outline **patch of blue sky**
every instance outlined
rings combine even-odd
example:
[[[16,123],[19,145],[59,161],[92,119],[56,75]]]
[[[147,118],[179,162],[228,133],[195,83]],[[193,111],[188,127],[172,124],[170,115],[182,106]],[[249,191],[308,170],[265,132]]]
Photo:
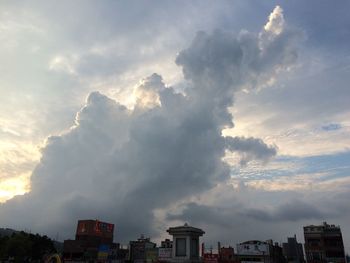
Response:
[[[300,166],[298,158],[286,157],[287,156],[282,156],[277,158],[272,162],[267,165],[263,165],[259,164],[251,163],[244,167],[234,167],[231,171],[231,175],[233,178],[237,178],[250,180],[267,179],[272,179],[277,177],[288,176],[292,176],[297,173],[297,169],[298,171]]]
[[[319,173],[324,173],[324,176],[321,176],[314,180],[321,181],[327,181],[350,176],[350,151],[329,155],[322,155],[302,158],[290,156],[280,156],[267,165],[249,164],[245,167],[234,167],[231,172],[231,177],[234,178],[246,181],[264,180],[268,179],[272,180],[277,178],[286,177],[293,179],[293,177],[303,174],[305,175],[310,174],[310,176]]]
[[[333,168],[346,167],[350,167],[350,151],[346,151],[346,152],[337,153],[337,154],[324,155],[314,156],[302,158],[303,162],[308,166],[304,167],[307,168],[312,171],[314,169],[323,170]]]
[[[342,128],[342,125],[337,123],[331,123],[326,125],[325,125],[321,127],[323,129],[321,130],[327,131],[331,131],[338,130]]]
[[[309,173],[322,172],[326,175],[321,177],[317,180],[323,181],[332,180],[337,178],[350,177],[350,151],[345,152],[339,153],[331,155],[327,155],[315,156],[303,158],[304,164],[304,169],[305,173]]]

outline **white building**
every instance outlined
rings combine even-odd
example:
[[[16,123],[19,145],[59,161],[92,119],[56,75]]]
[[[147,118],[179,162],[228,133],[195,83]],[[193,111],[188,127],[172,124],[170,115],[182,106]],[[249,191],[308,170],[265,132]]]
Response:
[[[206,233],[201,229],[189,226],[186,224],[183,226],[171,227],[166,231],[173,236],[172,261],[171,261],[175,263],[185,263],[183,262],[189,263],[189,262],[193,263],[200,262],[199,251],[199,237]]]

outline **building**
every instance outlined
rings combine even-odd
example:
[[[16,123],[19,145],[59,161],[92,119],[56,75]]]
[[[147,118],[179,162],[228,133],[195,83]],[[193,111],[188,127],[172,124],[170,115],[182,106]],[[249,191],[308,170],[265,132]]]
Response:
[[[215,253],[204,253],[202,257],[202,262],[205,263],[219,263],[219,254]]]
[[[173,241],[170,240],[170,239],[166,239],[163,241],[161,241],[161,246],[159,247],[164,248],[172,248],[173,246]]]
[[[241,263],[259,262],[268,263],[272,263],[269,259],[270,253],[269,244],[266,242],[255,240],[250,240],[252,241],[248,241],[238,244],[237,247],[237,254],[239,259]]]
[[[216,251],[211,245],[208,249],[205,245],[205,243],[202,243],[201,254],[202,262],[205,263],[219,263],[219,254],[220,248],[221,246],[219,241],[218,243],[218,248]]]
[[[341,263],[345,263],[345,257],[344,248],[341,230],[339,226],[330,225],[325,222],[321,225],[310,225],[304,227],[305,249],[306,258],[308,263],[324,263],[328,262]]]
[[[273,241],[271,240],[266,241],[269,243],[270,247],[270,256],[271,262],[276,263],[286,263],[286,259],[284,255],[283,254],[283,249],[278,243],[278,242],[273,243]]]
[[[156,248],[156,243],[151,242],[149,238],[145,238],[142,234],[141,237],[135,241],[130,241],[129,244],[130,248],[129,249],[129,258],[130,262],[136,263],[155,262],[158,260],[158,248]]]
[[[238,262],[238,258],[237,257],[234,253],[234,248],[230,247],[219,247],[219,262],[224,263],[229,263]]]
[[[65,240],[63,246],[63,257],[66,261],[71,260],[99,260],[107,259],[110,255],[110,251],[116,251],[118,246],[117,244],[113,243],[114,229],[114,225],[109,223],[104,222],[97,220],[79,220],[77,226],[75,240]]]
[[[158,250],[158,261],[161,262],[170,262],[172,258],[172,253],[173,241],[169,240],[171,239],[166,239],[163,241],[161,241],[161,245],[159,249]]]
[[[241,243],[237,245],[237,254],[238,258],[241,263],[250,263],[254,262],[255,263],[259,262],[266,263],[285,263],[285,259],[282,252],[282,248],[276,242],[274,245],[272,240],[265,241],[252,240]]]
[[[120,245],[119,244],[118,249],[116,252],[116,262],[121,263],[128,262],[129,260],[129,249],[126,247],[124,247]]]
[[[234,254],[234,248],[229,246],[230,247],[221,247],[221,243],[219,241],[218,243],[217,250],[213,250],[213,247],[206,248],[204,243],[202,243],[202,259],[203,263],[239,263],[239,259],[238,259],[237,255]]]
[[[293,236],[295,237],[288,237],[287,242],[288,243],[283,243],[282,248],[283,246],[283,254],[285,257],[288,263],[303,263],[305,262],[302,244],[297,242],[296,235]]]
[[[182,263],[186,262],[187,263],[200,262],[199,245],[199,237],[206,233],[202,230],[185,224],[184,226],[171,227],[166,231],[173,236],[173,244],[172,257],[171,261],[177,263]]]

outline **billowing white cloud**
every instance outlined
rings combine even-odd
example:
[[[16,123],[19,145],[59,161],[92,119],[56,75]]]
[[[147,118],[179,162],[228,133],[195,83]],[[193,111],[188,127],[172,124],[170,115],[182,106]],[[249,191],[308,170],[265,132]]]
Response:
[[[266,32],[271,32],[272,34],[277,35],[281,34],[284,28],[285,24],[282,8],[280,6],[276,6],[273,11],[269,16],[268,22],[265,24],[264,28]]]
[[[135,90],[136,99],[134,108],[130,109],[99,92],[90,93],[83,108],[76,115],[75,126],[63,134],[49,137],[45,146],[42,150],[42,158],[33,172],[31,180],[31,192],[13,199],[0,206],[1,224],[30,227],[35,231],[56,232],[59,228],[64,237],[70,234],[77,218],[100,218],[117,223],[118,238],[124,241],[146,231],[150,234],[157,235],[159,230],[155,226],[155,209],[166,209],[170,205],[193,197],[211,189],[219,183],[225,183],[230,177],[230,167],[223,160],[226,150],[234,151],[241,156],[242,163],[246,164],[253,160],[265,162],[277,154],[275,147],[266,145],[261,139],[222,136],[222,129],[233,126],[232,116],[228,109],[233,105],[235,93],[243,89],[253,89],[264,85],[279,72],[290,67],[295,61],[296,51],[293,47],[298,34],[284,29],[272,39],[263,39],[260,34],[244,32],[235,37],[232,33],[217,31],[211,34],[199,32],[188,48],[179,53],[176,62],[182,69],[188,85],[182,94],[165,85],[160,75],[154,74],[143,80]],[[272,19],[269,23],[271,28],[280,21]]]

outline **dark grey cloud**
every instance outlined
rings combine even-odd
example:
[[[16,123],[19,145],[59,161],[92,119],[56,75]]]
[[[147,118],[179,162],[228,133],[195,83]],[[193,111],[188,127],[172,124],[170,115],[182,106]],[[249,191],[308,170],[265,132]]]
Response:
[[[275,208],[275,209],[271,211],[260,209],[249,209],[245,212],[243,212],[243,215],[249,217],[262,221],[268,221],[272,222],[277,221],[298,221],[308,219],[314,219],[316,220],[320,218],[325,218],[330,215],[324,212],[313,205],[304,202],[300,200],[292,200]]]
[[[330,210],[326,211],[319,209],[316,205],[312,205],[308,203],[297,199],[293,199],[277,206],[272,209],[270,208],[250,208],[245,204],[236,200],[231,200],[231,203],[220,204],[216,203],[211,205],[201,204],[191,202],[184,205],[182,211],[179,213],[168,213],[167,218],[169,220],[175,220],[188,221],[194,224],[207,225],[220,225],[229,228],[237,224],[238,221],[251,220],[259,222],[277,222],[300,221],[308,219],[312,219],[316,220],[321,218],[327,218],[331,215]],[[279,194],[275,194],[276,197]]]
[[[42,150],[42,158],[33,172],[31,180],[31,192],[13,199],[0,206],[0,222],[4,225],[14,225],[54,234],[60,229],[64,238],[73,234],[75,221],[80,218],[98,218],[116,223],[118,240],[126,241],[142,233],[157,235],[159,230],[155,226],[155,209],[165,209],[172,204],[197,195],[211,189],[220,182],[226,182],[230,176],[230,168],[222,159],[227,149],[232,150],[241,155],[245,163],[254,160],[266,161],[276,154],[275,148],[267,145],[258,139],[222,137],[222,128],[233,126],[232,117],[228,110],[233,104],[235,93],[244,88],[252,89],[263,86],[281,70],[287,68],[295,62],[296,54],[294,43],[298,34],[270,21],[271,27],[264,29],[258,34],[243,32],[237,37],[232,33],[217,31],[211,34],[199,32],[189,47],[179,53],[176,63],[182,67],[185,77],[189,83],[184,94],[177,93],[172,87],[166,87],[160,75],[154,74],[145,79],[135,90],[137,98],[135,108],[129,109],[112,99],[98,92],[90,93],[83,108],[76,115],[75,126],[63,134],[49,137],[45,146]],[[274,10],[280,21],[284,19],[280,9]]]
[[[195,202],[185,202],[179,205],[175,208],[167,213],[166,219],[175,222],[187,222],[192,225],[202,227],[207,231],[204,240],[210,244],[215,245],[215,241],[220,241],[226,245],[234,245],[245,240],[254,239],[266,240],[271,238],[279,242],[288,236],[296,234],[301,241],[303,238],[302,226],[310,224],[320,224],[324,221],[342,224],[344,234],[349,232],[346,226],[346,220],[349,216],[349,206],[347,202],[348,192],[341,194],[333,192],[326,195],[321,191],[316,191],[311,194],[289,191],[266,191],[252,188],[242,185],[237,188],[227,185],[220,185],[211,191],[202,195],[200,200]]]
[[[169,220],[178,220],[188,222],[193,225],[215,225],[220,226],[227,229],[231,228],[234,223],[234,219],[237,218],[237,214],[234,212],[237,208],[240,209],[242,208],[239,206],[229,207],[225,207],[218,205],[208,205],[200,204],[193,202],[186,204],[182,212],[177,214],[168,213],[166,219]]]
[[[248,161],[254,160],[260,160],[266,162],[277,154],[277,150],[275,146],[269,146],[260,139],[255,138],[233,137],[227,137],[226,140],[227,149],[234,152],[239,152],[241,155],[240,165],[246,165]]]

